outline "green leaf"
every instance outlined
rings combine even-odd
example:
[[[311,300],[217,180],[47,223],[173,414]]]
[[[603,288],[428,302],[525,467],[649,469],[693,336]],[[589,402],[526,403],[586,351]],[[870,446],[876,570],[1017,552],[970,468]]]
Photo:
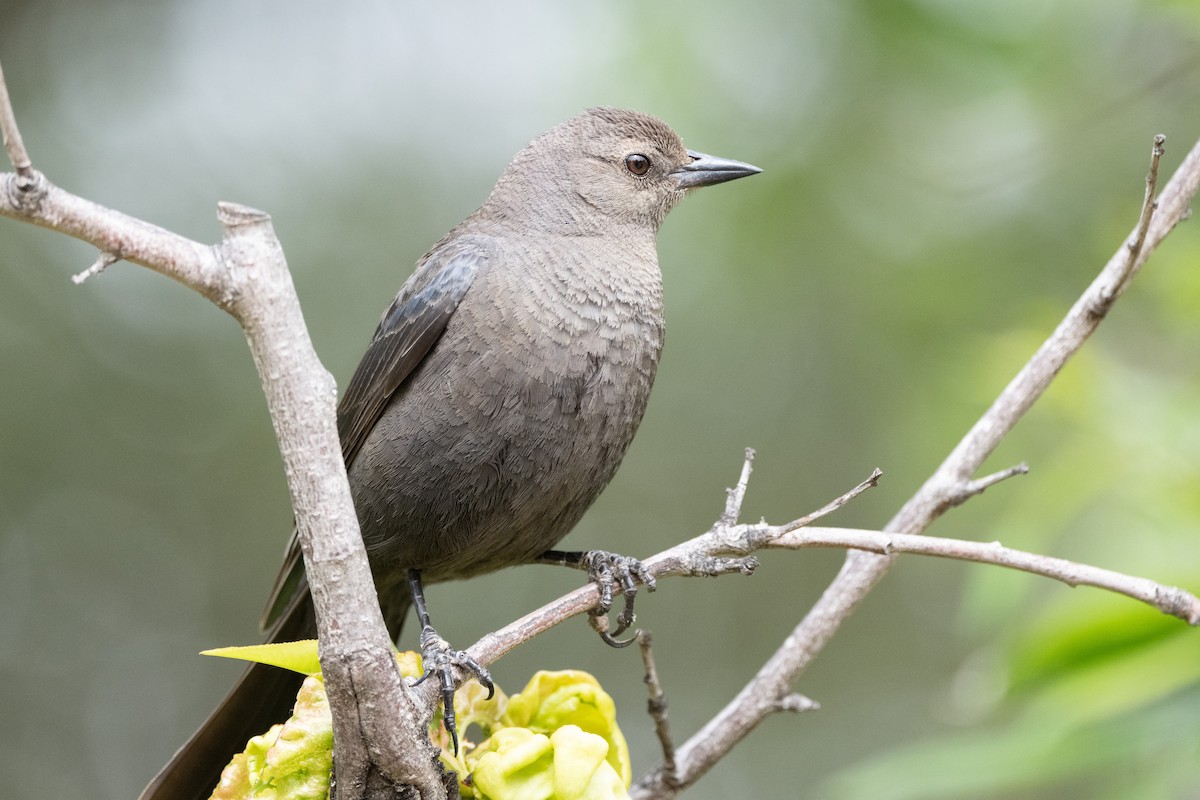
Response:
[[[297,641],[246,646],[225,647],[201,651],[202,655],[222,657],[272,665],[307,675],[320,674],[317,639]]]
[[[320,675],[321,669],[319,661],[317,639],[272,643],[248,646],[235,646],[211,649],[202,651],[202,655],[215,656],[271,665],[297,672],[306,675]],[[422,666],[420,654],[412,651],[396,652],[395,656],[401,673],[404,677],[417,678],[422,674]]]

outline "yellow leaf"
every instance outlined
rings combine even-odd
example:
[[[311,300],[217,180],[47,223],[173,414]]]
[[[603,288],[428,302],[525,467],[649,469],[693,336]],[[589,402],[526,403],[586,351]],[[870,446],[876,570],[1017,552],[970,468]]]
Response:
[[[215,656],[266,664],[291,670],[306,675],[318,674],[320,670],[318,654],[317,639],[292,642],[275,643],[247,646],[224,647],[202,651],[202,655]]]

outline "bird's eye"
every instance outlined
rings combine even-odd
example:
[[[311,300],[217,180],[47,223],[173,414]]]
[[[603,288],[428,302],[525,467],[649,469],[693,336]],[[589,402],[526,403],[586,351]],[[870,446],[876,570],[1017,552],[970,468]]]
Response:
[[[635,153],[628,155],[625,159],[625,165],[629,172],[634,175],[640,177],[646,175],[650,168],[651,163],[649,158],[642,154]]]

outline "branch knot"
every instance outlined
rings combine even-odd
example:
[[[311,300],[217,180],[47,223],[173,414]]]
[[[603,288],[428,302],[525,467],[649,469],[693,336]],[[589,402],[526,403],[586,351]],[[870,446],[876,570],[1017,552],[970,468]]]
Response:
[[[31,168],[27,173],[8,173],[3,175],[3,193],[7,200],[7,204],[24,214],[33,215],[40,210],[48,192],[49,183],[42,173]]]

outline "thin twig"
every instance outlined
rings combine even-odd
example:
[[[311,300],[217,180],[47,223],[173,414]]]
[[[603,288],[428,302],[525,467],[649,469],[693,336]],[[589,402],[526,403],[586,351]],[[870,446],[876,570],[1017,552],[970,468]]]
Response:
[[[2,67],[0,67],[0,130],[9,160],[20,177],[27,178],[32,176],[32,163],[26,150],[18,128]]]
[[[841,508],[868,489],[877,486],[880,478],[883,474],[882,470],[875,468],[869,477],[852,489],[819,509],[776,528],[772,529],[771,537],[774,537],[804,527],[821,518]]]
[[[1165,152],[1165,144],[1166,138],[1164,134],[1157,134],[1153,139],[1151,164],[1146,179],[1146,186],[1141,216],[1139,222],[1135,246],[1130,248],[1130,262],[1135,261],[1144,244],[1152,216],[1157,207],[1157,203],[1155,199],[1160,159]]]
[[[721,518],[721,522],[726,525],[736,524],[739,517],[752,469],[752,465],[755,455],[754,448],[746,448],[744,456],[744,464],[737,485],[733,488],[727,490],[727,498],[725,510]]]
[[[1008,468],[977,479],[966,481],[954,487],[945,500],[949,505],[957,506],[982,493],[987,489],[1003,481],[1015,476],[1028,474],[1029,466],[1023,462]]]
[[[674,785],[676,781],[675,748],[669,725],[667,700],[659,679],[652,649],[652,638],[649,631],[642,629],[637,637],[645,669],[644,680],[648,689],[648,712],[654,722],[656,731],[663,753],[663,780],[669,785]]]
[[[799,713],[818,710],[821,708],[820,703],[800,693],[790,693],[779,699],[775,704],[774,711],[780,712]]]
[[[1165,613],[1180,618],[1194,626],[1200,625],[1200,599],[1183,589],[1164,585],[1150,580],[1064,559],[1004,547],[998,542],[987,542],[859,529],[806,527],[771,540],[767,548],[794,549],[834,547],[866,551],[883,555],[914,554],[996,565],[1054,579],[1070,586],[1091,586],[1124,595],[1152,606]]]
[[[73,276],[71,281],[77,285],[80,285],[92,277],[100,273],[119,260],[119,257],[109,252],[105,251],[100,253],[96,261],[87,269]]]
[[[1143,249],[1152,218],[1158,206],[1155,196],[1160,160],[1165,151],[1165,135],[1159,134],[1154,137],[1152,148],[1151,164],[1145,180],[1146,185],[1140,217],[1132,240],[1127,245],[1127,267],[1119,283],[1111,289],[1102,293],[1100,301],[1102,308],[1097,308],[1096,313],[1104,314],[1137,272],[1137,260]]]

